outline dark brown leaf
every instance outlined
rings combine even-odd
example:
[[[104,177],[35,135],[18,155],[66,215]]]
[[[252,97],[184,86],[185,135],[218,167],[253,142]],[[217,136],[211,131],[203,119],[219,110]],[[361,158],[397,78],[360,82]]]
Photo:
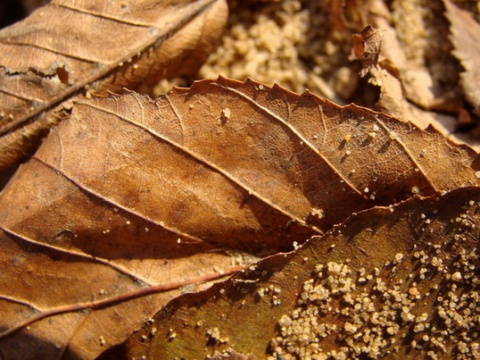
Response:
[[[202,358],[229,348],[241,353],[251,353],[258,358],[281,359],[344,359],[365,358],[412,359],[434,357],[438,359],[477,359],[480,355],[478,340],[480,279],[479,257],[480,219],[480,187],[455,190],[443,196],[410,199],[397,206],[385,208],[378,207],[353,216],[321,237],[314,237],[298,250],[288,254],[280,254],[264,260],[240,274],[199,294],[182,296],[171,303],[146,326],[123,344],[108,351],[100,359],[115,359],[119,356],[171,359],[176,358]]]
[[[73,99],[87,92],[121,91],[123,87],[134,88],[155,84],[159,79],[194,73],[212,49],[212,45],[220,35],[226,18],[226,6],[224,0],[198,0],[167,1],[149,0],[120,2],[56,0],[37,10],[26,19],[0,31],[0,170],[10,166],[31,149],[39,135],[63,117],[70,110]]]

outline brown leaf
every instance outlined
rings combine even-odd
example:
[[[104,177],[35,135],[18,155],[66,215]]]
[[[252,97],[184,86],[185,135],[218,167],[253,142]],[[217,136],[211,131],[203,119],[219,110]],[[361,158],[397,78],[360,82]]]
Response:
[[[442,196],[411,199],[393,207],[378,207],[353,216],[321,237],[314,237],[298,250],[288,254],[280,254],[263,260],[247,271],[202,293],[177,298],[155,317],[153,322],[136,333],[123,344],[106,352],[100,359],[115,359],[120,353],[124,356],[164,358],[201,358],[229,348],[264,359],[268,353],[274,359],[361,358],[415,359],[430,354],[442,359],[462,358],[471,359],[480,357],[478,344],[479,312],[478,301],[480,288],[479,257],[478,249],[480,234],[480,187],[457,189]]]
[[[4,357],[14,359],[94,358],[106,348],[121,341],[142,324],[169,300],[187,291],[197,291],[209,285],[208,281],[216,279],[237,269],[233,255],[219,252],[207,252],[213,248],[207,246],[187,244],[180,250],[180,244],[171,246],[168,236],[163,236],[158,226],[149,223],[148,233],[146,227],[138,228],[143,224],[122,211],[112,212],[108,226],[117,226],[108,234],[103,234],[90,223],[76,219],[67,223],[62,232],[55,234],[56,228],[52,229],[50,238],[42,237],[43,242],[12,231],[1,232],[0,239],[2,245],[1,264],[6,265],[1,274],[2,293],[0,297],[1,331],[0,349]],[[97,245],[100,249],[111,248],[110,254],[102,257],[98,251],[89,253],[74,241],[77,237],[85,243],[85,247]],[[78,229],[78,223],[93,227],[74,234],[67,228],[70,224]],[[93,207],[95,217],[105,215]],[[126,255],[121,258],[116,258],[122,250]],[[79,218],[86,218],[85,214],[79,213]],[[156,241],[157,237],[161,237],[161,244]],[[208,282],[201,287],[196,284]]]
[[[250,354],[246,356],[247,355],[240,354],[236,352],[233,350],[229,349],[221,353],[216,352],[211,356],[207,356],[206,360],[257,360],[254,356]]]
[[[149,0],[120,2],[56,0],[36,11],[26,19],[0,31],[0,170],[10,166],[32,148],[41,133],[60,120],[71,107],[72,100],[87,92],[121,91],[123,87],[133,88],[155,84],[159,79],[194,73],[212,49],[212,45],[220,35],[226,18],[226,6],[224,0],[203,0],[161,1]]]
[[[397,77],[401,84],[405,99],[420,109],[444,112],[456,112],[461,103],[461,98],[457,88],[457,81],[458,70],[449,54],[452,48],[447,40],[448,29],[443,17],[443,8],[440,1],[432,1],[415,4],[403,1],[391,5],[389,9],[384,5],[385,12],[369,12],[367,19],[383,36],[382,56],[389,61],[389,70],[394,69],[399,74]],[[368,8],[380,3],[384,4],[384,0],[369,0],[364,6]]]
[[[457,143],[466,143],[475,148],[478,152],[480,148],[471,138],[467,139],[458,133],[457,114],[463,111],[463,97],[458,86],[459,68],[456,60],[451,55],[452,47],[448,39],[448,25],[444,18],[444,8],[441,1],[423,2],[416,4],[406,1],[400,1],[387,4],[382,0],[363,1],[359,8],[365,14],[363,23],[374,26],[383,39],[378,67],[370,67],[370,82],[380,88],[380,96],[375,109],[412,122],[423,128],[431,125]],[[359,89],[362,93],[367,91]]]
[[[249,80],[245,83],[220,78],[216,81],[200,81],[190,89],[176,89],[154,101],[133,93],[119,97],[83,99],[75,104],[71,117],[55,127],[36,155],[17,172],[0,196],[1,250],[0,255],[1,323],[0,346],[4,354],[25,358],[38,353],[47,358],[65,355],[92,358],[107,346],[121,341],[148,317],[181,292],[179,287],[215,279],[239,265],[251,263],[257,256],[288,249],[312,235],[322,233],[354,212],[380,204],[390,204],[418,193],[425,195],[478,183],[475,153],[466,147],[454,146],[433,130],[422,131],[407,123],[355,106],[340,107],[308,93],[299,96],[276,86],[272,88]],[[454,167],[456,178],[449,176]]]
[[[362,30],[360,34],[354,34],[352,37],[352,43],[353,51],[356,57],[361,59],[362,63],[362,69],[360,72],[360,76],[365,76],[370,69],[377,67],[382,45],[382,38],[378,30],[369,25]]]
[[[461,111],[461,102],[458,98],[452,99],[445,97],[438,97],[439,90],[427,68],[416,65],[406,59],[404,52],[405,45],[401,44],[396,37],[397,35],[389,21],[383,16],[371,16],[374,23],[378,25],[379,29],[368,26],[359,34],[353,34],[352,43],[355,56],[361,60],[362,68],[360,75],[365,76],[368,72],[369,76],[368,82],[379,87],[380,92],[378,100],[375,105],[375,109],[409,121],[421,128],[425,128],[431,125],[456,143],[466,143],[478,150],[478,146],[474,145],[472,140],[467,141],[455,133],[457,121],[455,117],[444,113]],[[430,111],[433,109],[441,110],[441,112]],[[379,2],[373,0],[372,4]]]
[[[480,50],[480,24],[474,19],[470,13],[459,8],[448,0],[444,0],[446,11],[446,15],[451,25],[451,39],[455,47],[454,54],[461,63],[465,70],[460,77],[460,83],[467,99],[474,108],[477,115],[480,115],[480,90],[478,85],[480,82],[480,68],[479,64]]]

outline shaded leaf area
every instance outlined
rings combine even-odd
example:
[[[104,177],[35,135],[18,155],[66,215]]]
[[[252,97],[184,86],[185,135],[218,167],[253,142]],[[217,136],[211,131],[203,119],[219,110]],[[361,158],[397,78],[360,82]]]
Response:
[[[163,78],[195,73],[212,48],[213,44],[221,34],[227,13],[226,5],[223,0],[142,1],[104,2],[57,0],[37,10],[24,20],[0,31],[0,170],[10,166],[31,149],[39,135],[63,117],[71,109],[72,99],[87,92],[121,91],[124,86],[133,89],[143,86],[148,88]]]
[[[446,16],[451,24],[451,32],[450,37],[455,49],[453,53],[458,59],[464,68],[465,71],[460,74],[460,84],[467,100],[473,107],[477,115],[480,115],[480,91],[477,84],[480,82],[480,72],[478,64],[480,53],[479,40],[480,42],[480,24],[473,18],[472,14],[459,8],[449,0],[444,0],[446,11]]]
[[[123,344],[104,353],[99,359],[151,358],[174,359],[200,359],[220,353],[251,354],[261,360],[270,355],[272,359],[404,358],[473,359],[480,357],[480,349],[478,344],[480,277],[478,244],[480,219],[480,187],[455,190],[444,195],[427,198],[413,198],[393,207],[377,207],[352,216],[343,224],[335,227],[323,237],[313,237],[299,249],[287,254],[278,254],[261,261],[244,272],[199,294],[182,296],[173,301],[141,330],[135,333]]]
[[[24,13],[25,12],[22,6],[18,1],[12,0],[4,0],[0,5],[0,29],[11,24],[25,16]]]
[[[84,359],[93,358],[107,347],[123,340],[169,300],[185,292],[199,290],[208,285],[208,281],[217,279],[238,269],[237,263],[255,260],[251,257],[244,259],[239,255],[205,251],[199,255],[191,254],[192,246],[184,245],[187,249],[174,259],[169,258],[179,249],[166,249],[156,244],[157,237],[163,237],[160,231],[150,224],[151,236],[143,235],[138,222],[129,229],[124,225],[130,220],[121,213],[110,221],[109,226],[116,226],[118,220],[123,222],[118,230],[104,236],[100,231],[80,229],[78,237],[90,246],[109,247],[114,256],[116,248],[124,246],[128,256],[120,261],[111,260],[89,254],[77,249],[75,242],[69,243],[67,230],[46,239],[47,244],[9,232],[2,232],[0,237],[2,250],[1,303],[1,331],[0,349],[5,358],[42,359],[64,358],[68,359],[79,358]],[[89,222],[78,220],[67,223],[77,230],[80,224],[86,226]],[[101,216],[101,212],[95,212],[93,216]],[[58,225],[52,230],[57,232]],[[129,240],[129,246],[124,245]],[[53,225],[46,221],[46,225]]]
[[[243,83],[220,78],[216,81],[200,81],[190,89],[176,89],[154,101],[138,94],[78,100],[70,118],[57,125],[32,159],[20,168],[0,195],[0,265],[2,269],[0,276],[0,348],[5,356],[25,358],[38,357],[93,358],[108,346],[121,342],[167,302],[182,292],[200,290],[199,284],[215,280],[255,261],[261,256],[291,249],[312,235],[323,233],[355,212],[379,204],[390,204],[418,193],[426,195],[477,183],[475,154],[468,148],[453,145],[432,129],[421,131],[411,124],[356,106],[340,107],[308,93],[297,95],[277,86],[272,88],[250,81]],[[455,179],[449,176],[454,165],[457,173]]]

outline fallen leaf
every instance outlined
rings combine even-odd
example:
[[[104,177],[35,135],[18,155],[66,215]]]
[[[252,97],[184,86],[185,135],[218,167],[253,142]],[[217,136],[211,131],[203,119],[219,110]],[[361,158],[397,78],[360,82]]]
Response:
[[[207,356],[206,360],[257,360],[254,356],[250,354],[246,356],[247,355],[240,354],[234,351],[229,349],[221,353],[215,352],[216,353],[212,356]]]
[[[378,205],[389,205],[416,194],[429,195],[479,183],[477,155],[466,146],[455,146],[433,129],[423,131],[408,123],[353,105],[341,107],[308,93],[298,95],[276,86],[271,88],[253,81],[239,82],[220,78],[215,81],[199,81],[189,89],[175,89],[155,100],[136,94],[79,100],[73,107],[71,117],[58,125],[30,161],[21,167],[0,194],[0,265],[2,269],[0,276],[0,348],[5,356],[24,359],[41,354],[45,359],[59,356],[93,358],[108,346],[121,342],[168,301],[185,291],[200,289],[196,284],[217,279],[268,254],[291,249],[312,235],[323,233],[355,212]]]
[[[72,101],[80,95],[90,92],[120,91],[125,87],[132,89],[155,84],[159,79],[195,73],[220,35],[226,20],[226,5],[224,0],[202,0],[162,1],[148,0],[124,2],[56,0],[38,9],[26,19],[0,31],[0,171],[15,163],[38,144],[38,139],[51,126],[59,121],[70,111]]]
[[[448,28],[443,18],[443,9],[441,1],[433,1],[415,4],[407,1],[398,1],[386,7],[383,0],[369,0],[367,6],[383,3],[384,12],[369,12],[366,21],[377,29],[383,38],[382,54],[390,63],[389,67],[398,73],[397,77],[401,84],[405,99],[418,109],[445,112],[456,112],[462,101],[457,85],[458,79],[458,69],[452,56],[449,56],[452,47],[447,40]]]
[[[478,244],[480,236],[480,187],[459,189],[440,196],[410,199],[392,207],[377,207],[352,216],[343,224],[335,227],[323,237],[314,237],[296,251],[267,258],[244,272],[199,294],[180,296],[154,317],[153,322],[134,334],[123,344],[107,351],[99,359],[115,359],[119,356],[171,359],[176,358],[201,358],[228,349],[241,353],[250,353],[259,359],[290,359],[365,358],[414,359],[428,355],[441,359],[472,359],[480,357],[480,348],[478,343],[480,278]]]
[[[357,58],[361,59],[362,65],[362,69],[360,72],[360,76],[364,77],[371,69],[377,67],[382,45],[382,37],[378,30],[369,25],[362,30],[360,34],[353,34],[352,39],[352,45],[354,54]]]
[[[479,65],[480,49],[480,25],[472,16],[469,12],[461,9],[449,1],[443,0],[446,10],[446,16],[450,22],[451,33],[450,38],[455,48],[453,53],[461,63],[465,70],[460,76],[460,84],[465,94],[466,99],[474,108],[477,115],[480,115],[480,91],[478,84],[480,81],[480,69]]]
[[[352,38],[352,46],[354,54],[362,63],[361,77],[369,74],[368,82],[380,88],[379,97],[375,105],[375,109],[396,117],[410,121],[422,129],[433,126],[438,130],[457,144],[468,143],[478,152],[478,147],[472,140],[468,141],[463,140],[455,133],[457,122],[454,116],[423,109],[413,104],[410,100],[415,99],[416,103],[428,108],[447,109],[441,105],[445,102],[440,98],[435,105],[436,98],[432,92],[435,87],[431,76],[425,68],[408,66],[405,57],[400,49],[400,45],[394,37],[394,33],[383,17],[375,17],[377,23],[382,26],[381,30],[368,26],[359,34],[354,34]],[[461,111],[458,102],[453,109],[450,105],[449,111]],[[386,46],[382,49],[383,37],[386,37]],[[385,47],[384,53],[381,57],[381,52]]]

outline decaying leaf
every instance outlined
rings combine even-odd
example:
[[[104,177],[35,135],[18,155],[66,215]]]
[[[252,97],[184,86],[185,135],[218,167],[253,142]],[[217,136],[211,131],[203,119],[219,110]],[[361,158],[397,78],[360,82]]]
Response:
[[[206,360],[257,360],[254,356],[250,354],[246,356],[247,355],[240,354],[236,352],[233,350],[228,350],[222,353],[220,353],[216,352],[213,356],[207,356]]]
[[[360,71],[360,76],[364,77],[368,74],[368,81],[380,90],[379,97],[375,105],[376,109],[396,117],[409,120],[415,123],[418,127],[424,128],[428,126],[430,122],[422,116],[418,117],[412,115],[414,109],[405,96],[400,79],[398,77],[398,70],[391,62],[388,58],[380,57],[383,42],[382,33],[388,34],[384,29],[380,30],[368,25],[358,34],[352,35],[352,47],[355,57],[361,61],[362,67]],[[389,46],[387,53],[391,53],[392,46]],[[386,39],[392,40],[391,36]]]
[[[480,82],[480,68],[479,64],[480,52],[480,24],[474,19],[470,13],[459,8],[448,0],[444,0],[446,11],[446,15],[451,24],[451,39],[455,47],[454,54],[462,64],[465,70],[460,77],[460,83],[467,99],[474,108],[477,115],[480,115],[480,90],[478,85]]]
[[[161,78],[195,73],[212,48],[213,44],[220,35],[226,18],[226,3],[222,0],[200,0],[164,1],[152,0],[112,2],[102,1],[95,2],[89,1],[56,0],[37,10],[26,19],[0,31],[0,170],[10,166],[32,149],[39,135],[61,119],[70,110],[73,99],[87,92],[119,91],[124,87],[131,89],[154,84]]]
[[[394,207],[377,207],[355,215],[322,237],[314,237],[299,249],[291,253],[275,255],[260,262],[247,271],[194,296],[186,295],[174,300],[147,325],[123,344],[103,354],[102,359],[115,359],[121,354],[126,357],[171,359],[176,358],[201,358],[225,351],[249,353],[260,359],[297,359],[346,359],[369,358],[409,359],[424,358],[451,359],[477,359],[480,355],[480,346],[478,342],[480,278],[478,243],[480,236],[480,187],[455,190],[442,196],[410,199]]]
[[[122,341],[169,300],[198,283],[216,279],[267,254],[291,249],[312,235],[323,233],[355,212],[378,205],[388,205],[416,194],[428,195],[478,183],[478,161],[474,152],[466,146],[455,146],[431,128],[423,131],[408,123],[356,106],[340,107],[308,93],[298,95],[276,86],[272,88],[252,81],[243,83],[221,78],[215,81],[202,81],[187,89],[175,89],[156,100],[133,93],[118,97],[83,99],[75,104],[71,117],[54,128],[35,156],[20,168],[0,195],[0,303],[0,348],[5,356],[28,358],[32,356],[92,358],[108,346]],[[212,342],[222,338],[212,333]]]
[[[352,37],[352,43],[353,51],[356,57],[361,59],[362,63],[362,69],[360,73],[362,77],[366,75],[370,68],[375,68],[378,64],[379,57],[381,50],[382,38],[378,30],[369,25],[364,28],[360,34],[354,34]]]
[[[358,5],[359,11],[364,13],[362,24],[374,26],[376,35],[380,35],[383,40],[378,62],[378,66],[373,66],[364,63],[363,73],[370,71],[369,82],[379,87],[381,95],[375,106],[376,109],[389,114],[412,122],[423,128],[432,125],[457,143],[466,143],[480,151],[479,143],[470,138],[458,133],[459,117],[467,113],[463,106],[464,97],[461,93],[459,83],[459,74],[461,68],[452,54],[452,46],[448,39],[449,32],[448,23],[444,14],[445,10],[441,0],[415,2],[399,0],[392,1],[387,4],[382,0],[370,0]],[[366,45],[375,45],[368,39],[356,38],[362,40],[367,40]],[[358,43],[354,50],[360,49]]]

